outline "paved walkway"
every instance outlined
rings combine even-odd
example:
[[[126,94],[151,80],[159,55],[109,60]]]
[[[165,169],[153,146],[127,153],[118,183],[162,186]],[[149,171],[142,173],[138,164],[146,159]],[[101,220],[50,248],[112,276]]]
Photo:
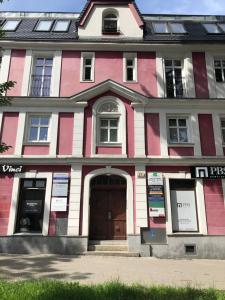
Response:
[[[213,287],[225,290],[225,261],[213,260],[160,260],[153,258],[129,258],[81,256],[77,257],[48,255],[28,256],[3,256],[0,256],[0,278],[13,280],[32,279],[43,278],[74,281],[88,284],[93,283],[100,283],[111,280],[119,280],[126,283],[134,283],[161,285],[183,286],[190,285],[196,287]]]

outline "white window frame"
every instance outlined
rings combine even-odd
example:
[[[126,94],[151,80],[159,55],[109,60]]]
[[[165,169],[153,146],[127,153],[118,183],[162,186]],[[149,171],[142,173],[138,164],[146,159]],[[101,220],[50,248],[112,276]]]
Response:
[[[7,19],[1,26],[1,30],[4,31],[8,32],[12,32],[16,31],[21,22],[21,20],[15,19]],[[17,25],[12,29],[4,29],[4,27],[8,24],[6,23],[10,23],[11,22],[17,22]]]
[[[168,115],[167,118],[167,130],[168,144],[171,145],[188,145],[192,143],[191,135],[191,131],[190,116],[184,115]],[[179,139],[179,128],[187,128],[187,133],[188,141],[186,142],[180,142]],[[170,139],[170,128],[175,128],[177,129],[178,137],[178,142],[172,142]],[[174,127],[169,126],[169,120],[171,119],[176,119],[177,121],[177,125],[178,126]],[[178,121],[180,119],[185,119],[186,121],[186,127],[179,126]]]
[[[224,69],[225,71],[225,65],[223,68],[223,60],[225,63],[225,57],[214,57],[213,64],[214,72],[215,80],[216,84],[224,84],[225,82],[225,75],[223,71]],[[216,80],[216,69],[220,69],[222,73],[222,80],[221,82]],[[220,67],[215,67],[215,61],[220,61]]]
[[[119,13],[116,9],[112,9],[111,8],[104,10],[102,16],[102,32],[106,34],[109,33],[107,34],[114,33],[118,33],[120,30],[119,17]],[[111,32],[106,31],[105,33],[105,27],[104,25],[106,16],[110,14],[114,14],[116,18],[115,18],[112,19],[114,20],[116,19],[117,23],[117,29],[118,30]]]
[[[221,135],[222,145],[225,145],[225,139],[223,137],[223,129],[225,132],[225,125],[223,128],[222,124],[222,121],[225,121],[225,116],[221,116],[223,117],[220,117],[220,125]]]
[[[136,83],[138,80],[138,74],[137,57],[137,53],[124,53],[123,58],[123,82],[132,83]],[[132,70],[133,68],[133,80],[127,80],[127,60],[133,60],[133,65]]]
[[[81,53],[81,57],[80,74],[80,82],[94,82],[95,78],[95,52],[83,52]],[[87,59],[91,59],[92,63],[91,64],[91,79],[89,80],[85,80],[85,60]],[[90,65],[89,66],[90,68]]]
[[[104,113],[97,116],[97,135],[98,139],[97,142],[97,146],[104,146],[111,145],[109,146],[117,145],[121,145],[121,141],[120,116],[122,116],[118,113],[114,114],[110,113],[108,114]],[[101,126],[101,122],[102,120],[106,120],[108,123],[108,124],[106,128],[108,131],[108,141],[105,141],[105,142],[101,140],[101,130],[103,127]],[[117,129],[117,141],[113,142],[114,141],[110,141],[110,129]],[[110,121],[113,120],[118,120],[117,127],[114,128],[110,127]]]
[[[61,20],[56,20],[53,27],[52,31],[55,32],[67,32],[71,23],[71,20],[63,19],[59,19]],[[56,28],[58,23],[60,23],[60,22],[64,23],[62,22],[67,22],[67,25],[65,30],[57,30]]]
[[[45,144],[49,145],[51,141],[50,142],[52,123],[52,115],[48,113],[44,114],[32,113],[28,113],[27,116],[25,132],[26,133],[25,136],[24,144],[29,145],[35,145],[33,144],[41,145]],[[33,117],[39,118],[44,117],[49,117],[49,125],[47,126],[39,126],[42,127],[48,127],[48,135],[47,140],[41,141],[40,140],[32,141],[29,140],[29,136],[31,125],[31,118]]]
[[[34,31],[41,32],[50,32],[54,22],[54,20],[41,20],[43,19],[39,20],[35,27]],[[48,22],[51,23],[49,27],[49,29],[43,29],[45,30],[38,29],[38,28],[42,22],[43,24],[44,22]]]

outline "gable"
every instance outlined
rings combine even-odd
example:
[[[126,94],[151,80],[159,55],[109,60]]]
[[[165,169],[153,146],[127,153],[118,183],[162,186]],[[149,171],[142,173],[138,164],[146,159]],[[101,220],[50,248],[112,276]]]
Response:
[[[143,22],[139,15],[135,5],[133,3],[129,3],[117,4],[119,3],[111,4],[105,4],[97,2],[93,2],[88,6],[81,16],[80,21],[78,27],[78,34],[79,38],[115,38],[130,38],[143,39]],[[118,26],[119,30],[116,35],[108,34],[103,33],[103,18],[106,12],[111,12],[109,11],[115,12],[118,17]],[[129,24],[129,26],[126,25]]]

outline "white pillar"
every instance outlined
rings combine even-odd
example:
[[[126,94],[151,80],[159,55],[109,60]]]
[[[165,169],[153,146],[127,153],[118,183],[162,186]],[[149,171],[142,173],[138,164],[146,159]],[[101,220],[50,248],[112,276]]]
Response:
[[[216,150],[216,155],[219,156],[224,156],[223,149],[223,145],[221,129],[220,117],[219,116],[217,113],[213,113],[212,116],[213,123],[214,135]]]
[[[59,114],[57,113],[52,113],[51,122],[51,134],[50,145],[50,149],[49,154],[53,156],[56,156],[57,145],[58,129],[58,122]]]
[[[145,157],[145,131],[144,112],[144,108],[142,107],[134,107],[134,131],[135,139],[134,137],[135,143],[135,156],[138,157]]]
[[[68,229],[67,234],[70,236],[77,236],[79,235],[80,215],[80,211],[81,191],[82,171],[82,166],[83,165],[75,164],[71,166],[71,178],[70,191],[69,206],[68,225]]]
[[[25,129],[26,115],[26,113],[24,112],[20,112],[19,115],[18,125],[17,132],[16,142],[15,149],[15,155],[21,155],[22,153],[23,142]]]
[[[192,131],[192,135],[194,146],[194,155],[197,156],[201,156],[202,153],[201,150],[200,133],[199,128],[198,115],[197,113],[193,113],[191,116]]]
[[[32,60],[32,56],[33,56],[32,50],[27,50],[26,53],[26,55],[24,69],[22,85],[21,96],[28,96],[29,94],[29,87],[31,75]]]
[[[75,156],[82,157],[83,155],[83,145],[84,127],[84,107],[78,107],[74,113],[74,117],[73,136],[73,146],[72,155]]]
[[[161,153],[162,157],[168,157],[168,150],[167,133],[167,122],[166,113],[162,112],[160,112],[160,139],[161,149]]]
[[[53,97],[59,97],[60,91],[60,85],[61,71],[62,55],[62,51],[55,51],[54,55],[53,64],[52,74],[51,87],[51,91],[50,96]]]
[[[0,134],[1,136],[1,131],[3,118],[3,112],[0,112]]]
[[[11,56],[11,50],[5,50],[3,51],[1,67],[0,78],[0,83],[3,83],[7,81],[8,79],[10,66]]]

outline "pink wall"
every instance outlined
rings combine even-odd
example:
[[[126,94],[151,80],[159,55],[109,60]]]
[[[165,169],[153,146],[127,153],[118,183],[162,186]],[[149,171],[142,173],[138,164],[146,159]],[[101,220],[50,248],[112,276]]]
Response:
[[[216,154],[215,140],[214,135],[213,128],[212,115],[210,114],[200,114],[198,115],[199,123],[200,136],[202,155],[205,156],[215,156]]]
[[[169,156],[194,156],[194,148],[192,147],[168,147],[168,152]]]
[[[49,155],[49,146],[33,145],[26,145],[22,147],[24,148],[23,149],[22,151],[23,155]]]
[[[193,68],[195,83],[196,98],[209,98],[208,82],[206,66],[205,53],[203,52],[193,52],[192,54],[193,64]]]
[[[1,154],[2,155],[7,155],[14,154],[16,141],[17,134],[18,122],[19,114],[17,113],[13,113],[9,112],[11,113],[4,113],[3,116],[2,130],[0,139],[1,143],[6,143],[7,145],[12,147],[7,151]]]
[[[96,151],[97,154],[110,154],[114,155],[112,154],[117,155],[122,154],[122,148],[120,147],[95,147],[97,148]]]
[[[71,155],[72,153],[73,133],[74,118],[74,114],[72,113],[60,113],[59,116],[59,122],[58,137],[57,154],[62,155]],[[76,125],[79,126],[79,124]]]
[[[104,96],[114,96],[120,98],[120,99],[124,104],[126,109],[127,119],[126,123],[127,127],[127,153],[128,157],[134,157],[134,113],[133,109],[130,104],[130,101],[127,100],[119,96],[114,93],[106,93],[103,95],[99,95],[99,97],[93,99],[88,102],[88,106],[85,108],[84,115],[84,156],[89,157],[91,156],[92,140],[93,136],[92,131],[92,109],[95,102],[100,98]],[[109,154],[115,154],[114,150]]]
[[[8,176],[0,174],[0,235],[2,236],[7,235],[8,225],[9,217],[11,202],[12,193],[13,183],[13,176],[11,175]]]
[[[7,93],[10,96],[21,96],[21,92],[23,76],[24,71],[25,59],[26,51],[24,50],[12,50],[11,55],[10,69],[9,72],[8,80],[11,80],[16,82],[15,87]]]
[[[110,79],[139,92],[148,96],[157,97],[156,65],[155,53],[153,52],[142,53],[142,52],[137,53],[138,65],[138,83],[123,83],[123,52],[102,52],[100,51],[95,53],[95,82],[91,83],[85,82],[80,82],[80,64],[81,52],[75,51],[63,51],[62,56],[62,70],[61,79],[60,96],[68,97],[94,86],[106,80]]]
[[[204,180],[204,191],[205,199],[206,211],[208,230],[208,234],[211,235],[225,235],[225,212],[224,199],[222,187],[222,183],[220,179],[216,180]]]
[[[147,155],[152,155],[152,156],[156,155],[157,156],[161,155],[160,142],[160,129],[159,118],[159,114],[153,113],[151,114],[145,114],[145,118],[146,134],[146,151]]]

